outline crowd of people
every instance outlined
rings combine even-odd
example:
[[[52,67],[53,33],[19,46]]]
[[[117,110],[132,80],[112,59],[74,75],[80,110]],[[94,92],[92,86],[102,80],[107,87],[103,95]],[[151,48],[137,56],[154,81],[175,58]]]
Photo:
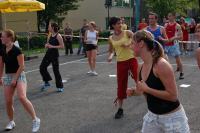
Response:
[[[114,118],[119,119],[124,116],[123,104],[127,96],[144,95],[147,101],[148,112],[144,117],[142,133],[151,133],[174,132],[189,133],[190,129],[188,124],[188,120],[183,107],[178,98],[178,92],[173,69],[169,62],[168,56],[172,56],[175,58],[177,65],[177,69],[180,73],[179,80],[184,79],[183,68],[182,62],[180,57],[181,53],[179,44],[179,41],[188,41],[189,37],[187,33],[189,28],[182,17],[179,25],[176,21],[176,13],[168,13],[168,19],[163,26],[158,25],[158,14],[151,12],[148,16],[149,24],[145,23],[145,19],[142,20],[142,24],[138,25],[140,30],[135,33],[129,30],[123,18],[115,17],[111,18],[109,23],[113,34],[108,39],[109,46],[108,51],[108,62],[111,62],[114,56],[116,55],[117,65],[117,97],[114,103],[119,107]],[[15,33],[11,30],[4,30],[1,35],[0,54],[0,85],[3,85],[4,89],[5,100],[7,113],[9,120],[6,130],[11,130],[15,127],[14,116],[13,99],[15,91],[17,91],[18,98],[26,110],[30,115],[33,121],[33,132],[37,132],[40,127],[40,120],[37,116],[33,106],[26,96],[27,81],[24,71],[24,56],[20,48],[14,45],[15,40]],[[65,46],[65,53],[66,55],[74,53],[72,44],[73,38],[73,30],[67,22],[64,32],[65,36],[63,37],[59,32],[59,28],[58,24],[51,22],[48,29],[51,34],[48,38],[45,47],[47,50],[40,65],[40,73],[44,83],[41,88],[43,92],[51,86],[49,82],[52,79],[47,69],[50,64],[52,64],[56,82],[56,87],[58,92],[64,92],[64,87],[62,81],[62,77],[59,70],[59,49],[63,49]],[[96,61],[99,37],[99,33],[95,22],[84,20],[83,25],[80,31],[80,45],[77,54],[84,54],[88,59],[88,64],[89,68],[88,75],[97,76],[96,67]],[[195,33],[200,42],[200,24],[193,23],[190,27],[192,33]],[[132,89],[128,89],[128,79],[130,75],[133,79],[133,82],[137,85]],[[200,69],[200,48],[197,48],[196,58]],[[138,57],[142,58],[143,64],[139,66],[137,58]],[[184,42],[183,47],[187,51],[188,49]],[[191,50],[194,50],[194,46],[191,46]]]

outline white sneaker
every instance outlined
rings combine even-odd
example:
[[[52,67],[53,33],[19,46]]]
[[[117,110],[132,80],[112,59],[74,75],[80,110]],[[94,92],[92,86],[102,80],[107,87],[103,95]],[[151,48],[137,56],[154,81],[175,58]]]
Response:
[[[40,119],[39,118],[35,118],[37,119],[33,120],[32,128],[32,132],[34,133],[39,131],[40,125]]]
[[[9,131],[15,128],[16,125],[14,121],[10,121],[6,127],[5,130],[8,131]]]
[[[91,74],[94,73],[90,70],[91,71],[87,72],[87,74]]]
[[[95,71],[94,71],[91,73],[95,76],[98,76],[98,73]]]

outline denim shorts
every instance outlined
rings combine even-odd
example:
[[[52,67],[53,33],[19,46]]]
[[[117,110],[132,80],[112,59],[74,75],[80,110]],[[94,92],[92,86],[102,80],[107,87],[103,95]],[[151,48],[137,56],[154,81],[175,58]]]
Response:
[[[14,74],[5,74],[5,77],[3,77],[3,84],[4,86],[8,86],[11,85],[12,81],[14,78]],[[19,77],[17,81],[18,82],[22,82],[26,84],[27,82],[26,77],[24,72],[22,72]]]
[[[165,53],[169,56],[177,57],[180,56],[181,52],[180,51],[179,44],[177,43],[171,46],[165,46],[164,49]]]
[[[188,123],[188,119],[182,106],[181,105],[181,109],[173,113],[168,114],[164,115],[158,115],[153,113],[149,111],[148,112],[145,116],[144,115],[143,122],[142,133],[190,133],[190,129]]]

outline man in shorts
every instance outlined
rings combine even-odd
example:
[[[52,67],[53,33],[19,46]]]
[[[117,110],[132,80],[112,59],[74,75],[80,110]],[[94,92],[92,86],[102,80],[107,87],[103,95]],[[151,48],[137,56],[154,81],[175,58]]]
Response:
[[[177,71],[181,72],[180,73],[179,80],[184,79],[183,67],[182,62],[180,56],[181,52],[180,51],[179,44],[179,40],[182,40],[183,38],[183,34],[181,28],[181,27],[176,21],[176,13],[170,13],[168,14],[169,24],[168,22],[165,26],[166,33],[169,39],[169,42],[165,44],[165,52],[168,56],[172,56],[175,57],[177,66]]]

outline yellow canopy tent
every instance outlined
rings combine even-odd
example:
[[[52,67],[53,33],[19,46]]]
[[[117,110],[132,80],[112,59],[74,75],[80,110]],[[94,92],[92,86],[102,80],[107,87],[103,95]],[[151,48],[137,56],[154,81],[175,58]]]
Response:
[[[6,18],[4,13],[22,12],[30,12],[44,10],[45,8],[45,4],[42,3],[36,0],[0,0],[0,12],[4,14],[4,21],[5,27],[3,28],[6,28]],[[30,36],[28,34],[28,51],[29,49],[29,40]],[[29,31],[27,28],[28,32],[29,34]],[[28,26],[28,23],[27,24]]]
[[[45,5],[42,3],[35,0],[0,0],[0,12],[4,13],[19,12],[27,12],[38,11],[43,10],[45,9]]]

